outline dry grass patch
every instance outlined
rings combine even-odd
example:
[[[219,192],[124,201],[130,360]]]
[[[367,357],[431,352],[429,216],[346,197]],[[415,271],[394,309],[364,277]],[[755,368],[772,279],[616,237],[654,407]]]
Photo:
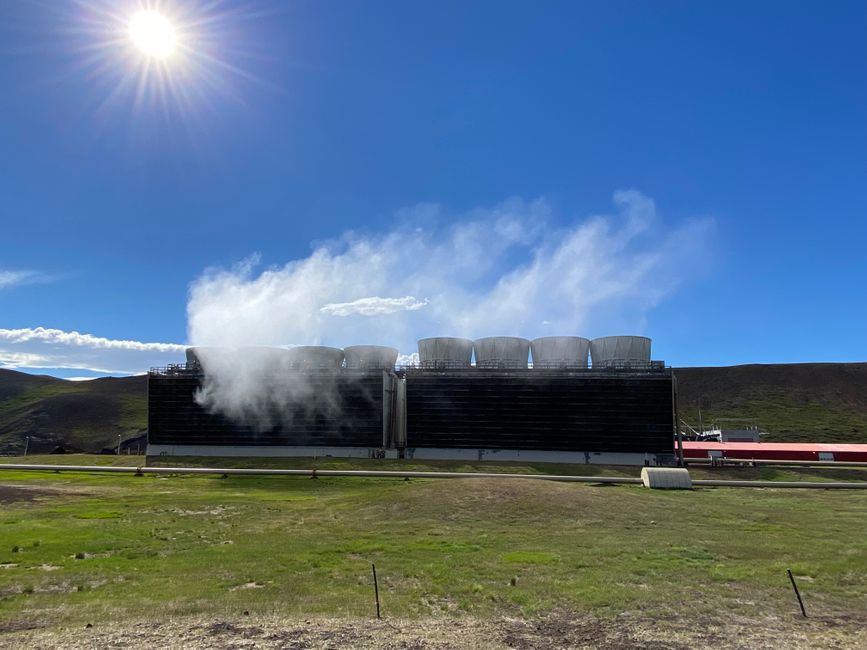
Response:
[[[167,620],[136,620],[121,624],[99,622],[60,630],[40,629],[38,622],[21,620],[0,626],[0,641],[13,647],[44,648],[211,648],[304,649],[353,648],[375,650],[515,649],[528,650],[539,648],[654,649],[683,650],[709,648],[724,650],[784,647],[794,650],[866,647],[867,643],[867,619],[788,619],[769,617],[756,618],[699,616],[687,613],[662,619],[631,613],[607,619],[563,610],[531,618],[506,617],[483,619],[468,617],[439,617],[415,619],[293,619],[277,616],[244,616],[237,618],[184,617]]]

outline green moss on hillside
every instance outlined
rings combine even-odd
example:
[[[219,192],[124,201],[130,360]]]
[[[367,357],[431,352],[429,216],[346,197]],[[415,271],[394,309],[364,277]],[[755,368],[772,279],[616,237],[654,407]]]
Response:
[[[700,408],[702,422],[707,427],[716,420],[737,420],[751,421],[770,433],[767,439],[776,441],[867,442],[867,364],[789,364],[785,365],[753,365],[716,368],[685,368],[676,370],[680,416],[693,426],[698,428]],[[736,422],[730,421],[729,425],[735,428]]]
[[[108,378],[84,382],[73,382],[47,377],[34,377],[21,373],[0,370],[0,451],[7,453],[22,450],[25,436],[30,436],[32,451],[49,450],[59,445],[69,448],[96,451],[116,445],[118,435],[125,439],[140,434],[147,427],[146,377]]]

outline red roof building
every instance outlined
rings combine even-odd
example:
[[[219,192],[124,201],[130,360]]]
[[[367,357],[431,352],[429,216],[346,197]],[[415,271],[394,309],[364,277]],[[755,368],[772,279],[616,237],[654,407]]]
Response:
[[[867,462],[867,444],[807,443],[739,442],[729,442],[683,441],[685,459],[727,458],[734,459],[820,461],[856,462]]]

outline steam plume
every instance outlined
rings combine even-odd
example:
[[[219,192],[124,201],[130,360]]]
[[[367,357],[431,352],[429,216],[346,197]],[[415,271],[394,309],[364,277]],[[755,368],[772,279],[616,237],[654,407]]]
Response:
[[[474,210],[442,228],[436,224],[445,215],[439,206],[422,205],[399,215],[404,225],[384,234],[365,236],[352,233],[317,247],[308,257],[258,271],[256,255],[229,269],[209,269],[191,285],[188,307],[189,340],[195,345],[236,347],[258,345],[326,344],[339,347],[360,343],[391,345],[410,355],[418,337],[440,335],[474,338],[489,335],[516,335],[531,337],[552,334],[579,334],[585,336],[642,331],[648,311],[678,286],[685,273],[678,261],[704,248],[713,228],[712,219],[692,219],[668,229],[658,222],[654,201],[635,190],[614,193],[615,214],[589,217],[566,227],[551,225],[551,207],[543,200],[527,202],[515,198],[489,209]],[[234,367],[235,379],[216,376],[207,393],[211,407],[247,396],[252,403],[264,393],[259,371],[239,380]]]

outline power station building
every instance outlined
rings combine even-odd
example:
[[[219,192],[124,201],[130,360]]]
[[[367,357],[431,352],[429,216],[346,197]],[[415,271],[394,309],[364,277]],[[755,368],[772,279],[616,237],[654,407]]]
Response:
[[[380,346],[268,348],[225,349],[189,348],[186,364],[150,370],[149,379],[149,455],[376,457],[650,465],[668,465],[675,461],[675,403],[672,371],[659,361],[651,361],[651,340],[644,337],[607,337],[593,340],[567,335],[530,340],[514,337],[492,337],[475,340],[445,337],[423,339],[418,342],[419,362],[396,370],[397,350]],[[235,389],[236,376],[254,382],[260,393],[234,404],[234,397],[250,391],[249,384]],[[230,403],[220,403],[220,390]]]

